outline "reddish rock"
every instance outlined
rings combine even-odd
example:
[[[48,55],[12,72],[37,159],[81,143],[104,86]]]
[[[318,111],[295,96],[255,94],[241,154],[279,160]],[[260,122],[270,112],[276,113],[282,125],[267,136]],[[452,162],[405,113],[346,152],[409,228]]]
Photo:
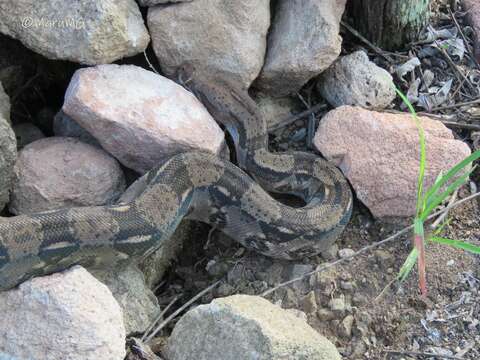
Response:
[[[414,215],[415,207],[420,153],[418,131],[414,120],[410,114],[392,114],[376,112],[357,107],[343,106],[329,112],[322,120],[314,139],[315,146],[327,159],[339,166],[352,185],[358,198],[367,206],[375,217],[386,219],[393,217],[406,217]],[[454,139],[452,132],[440,122],[424,117],[420,117],[425,131],[427,156],[426,187],[431,186],[440,172],[444,172],[470,154],[470,149],[464,142]]]
[[[224,136],[222,131],[201,103],[189,92],[171,80],[139,67],[131,65],[100,65],[100,66],[81,69],[75,73],[67,90],[63,107],[63,111],[98,140],[101,146],[126,166],[140,173],[145,173],[161,161],[181,152],[199,149],[219,154],[223,145]]]
[[[470,23],[474,29],[476,35],[475,38],[475,54],[478,61],[480,61],[480,2],[477,0],[463,0],[464,6],[467,11],[467,17]]]
[[[51,137],[38,140],[26,146],[19,154],[14,171],[14,185],[11,202],[9,206],[10,211],[15,214],[30,213],[67,207],[101,205],[115,202],[125,189],[125,181],[123,173],[118,162],[103,150],[72,138]]]

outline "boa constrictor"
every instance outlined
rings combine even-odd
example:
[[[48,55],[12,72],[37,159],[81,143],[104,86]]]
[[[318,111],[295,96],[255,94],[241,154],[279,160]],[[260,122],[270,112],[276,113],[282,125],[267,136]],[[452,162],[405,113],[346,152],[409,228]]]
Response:
[[[160,247],[172,234],[183,217],[205,222],[224,232],[246,247],[271,257],[287,259],[297,259],[318,253],[331,245],[349,221],[352,207],[352,195],[347,182],[338,169],[326,161],[313,154],[299,152],[275,154],[268,151],[266,125],[256,105],[246,92],[238,90],[231,84],[217,79],[213,81],[198,76],[190,65],[180,67],[178,75],[180,82],[197,96],[216,120],[225,127],[233,139],[239,167],[204,152],[192,152],[176,155],[147,174],[146,185],[140,195],[127,204],[104,206],[71,208],[0,219],[0,289],[9,289],[31,277],[57,272],[76,264],[90,266],[107,263],[113,259],[137,259]],[[304,199],[306,206],[299,208],[290,207],[275,200],[265,191],[293,194]],[[248,172],[253,178],[249,177],[241,168]]]

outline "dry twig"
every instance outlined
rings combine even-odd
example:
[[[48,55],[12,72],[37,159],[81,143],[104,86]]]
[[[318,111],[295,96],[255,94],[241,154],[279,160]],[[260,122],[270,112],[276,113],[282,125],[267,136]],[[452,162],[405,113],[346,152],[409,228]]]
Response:
[[[403,355],[414,356],[418,357],[418,356],[422,357],[435,358],[439,358],[457,360],[464,360],[464,358],[448,355],[435,354],[431,353],[427,353],[411,351],[388,350],[387,350],[382,350],[386,353],[398,355]]]
[[[207,288],[203,290],[188,301],[169,316],[161,323],[157,326],[153,332],[147,337],[145,338],[145,342],[147,343],[157,335],[159,331],[160,331],[172,320],[179,314],[189,306],[205,294],[207,293],[216,287],[220,282],[221,281],[218,281],[211,285]]]
[[[341,25],[345,27],[347,30],[364,43],[372,50],[376,53],[381,56],[386,60],[391,63],[394,63],[395,61],[381,49],[377,46],[372,43],[368,40],[356,30],[347,23],[343,21],[341,21]]]
[[[323,103],[312,106],[311,108],[310,108],[298,114],[293,115],[286,118],[280,121],[276,124],[273,127],[269,128],[269,132],[273,132],[284,127],[289,125],[296,121],[305,117],[309,115],[325,109],[329,106]]]

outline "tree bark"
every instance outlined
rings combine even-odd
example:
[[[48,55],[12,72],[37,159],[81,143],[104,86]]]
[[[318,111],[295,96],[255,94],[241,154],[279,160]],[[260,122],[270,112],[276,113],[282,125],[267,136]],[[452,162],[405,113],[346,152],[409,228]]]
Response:
[[[382,48],[391,50],[400,48],[417,37],[419,31],[427,24],[429,16],[429,4],[430,0],[350,0],[349,13],[354,22],[356,29],[372,42]]]

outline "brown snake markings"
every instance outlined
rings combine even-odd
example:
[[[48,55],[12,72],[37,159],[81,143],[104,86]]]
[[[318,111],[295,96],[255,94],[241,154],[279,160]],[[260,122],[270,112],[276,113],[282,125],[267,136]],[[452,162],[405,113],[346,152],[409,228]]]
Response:
[[[227,234],[248,248],[272,257],[287,259],[296,259],[315,254],[329,247],[342,231],[350,218],[352,205],[351,191],[340,171],[324,160],[313,154],[297,152],[285,154],[273,154],[268,151],[266,125],[252,99],[244,92],[224,80],[202,78],[187,64],[179,69],[178,80],[195,94],[217,121],[226,128],[234,140],[238,163],[243,170],[210,154],[200,152],[190,152],[177,155],[150,171],[147,177],[147,184],[139,196],[129,204],[66,209],[0,219],[0,290],[11,288],[31,277],[59,271],[75,264],[89,266],[110,264],[116,260],[138,259],[158,248],[169,238],[181,220],[186,217],[206,222]],[[273,199],[266,191],[294,194],[303,198],[307,206],[294,209]]]

